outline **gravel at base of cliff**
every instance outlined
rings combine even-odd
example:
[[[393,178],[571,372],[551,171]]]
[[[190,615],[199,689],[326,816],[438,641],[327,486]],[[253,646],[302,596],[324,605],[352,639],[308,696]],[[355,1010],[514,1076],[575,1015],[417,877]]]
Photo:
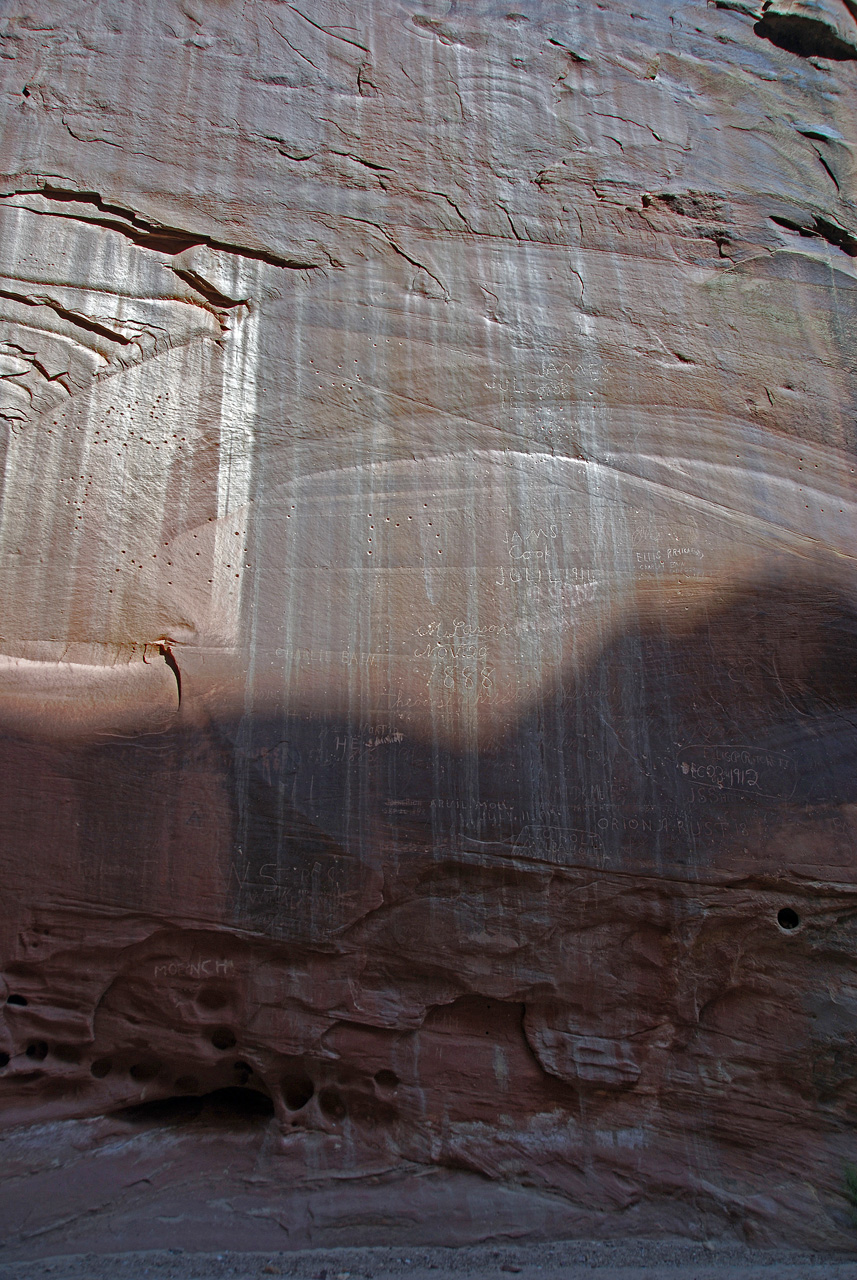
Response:
[[[0,1264],[0,1280],[79,1280],[218,1280],[235,1277],[244,1280],[273,1276],[292,1277],[296,1280],[384,1280],[388,1277],[408,1276],[412,1280],[442,1280],[446,1277],[477,1277],[481,1280],[502,1280],[513,1274],[524,1280],[580,1280],[595,1273],[605,1280],[794,1280],[857,1280],[857,1256],[752,1248],[731,1243],[664,1240],[629,1240],[612,1242],[579,1241],[523,1246],[389,1249],[385,1248],[310,1250],[287,1253],[206,1253],[172,1250],[125,1253],[87,1253]]]

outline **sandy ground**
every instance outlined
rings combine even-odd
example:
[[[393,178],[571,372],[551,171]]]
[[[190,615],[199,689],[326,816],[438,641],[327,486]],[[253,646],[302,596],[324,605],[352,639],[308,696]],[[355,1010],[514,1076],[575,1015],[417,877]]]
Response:
[[[297,1280],[384,1280],[406,1276],[413,1280],[504,1280],[513,1275],[525,1280],[582,1280],[594,1276],[607,1280],[857,1280],[857,1256],[827,1256],[790,1250],[754,1250],[732,1244],[634,1240],[617,1242],[573,1242],[519,1246],[472,1246],[452,1249],[436,1248],[392,1249],[379,1248],[314,1250],[291,1253],[194,1253],[178,1250],[70,1255],[0,1265],[1,1280],[131,1280],[263,1280],[270,1276],[293,1277]]]

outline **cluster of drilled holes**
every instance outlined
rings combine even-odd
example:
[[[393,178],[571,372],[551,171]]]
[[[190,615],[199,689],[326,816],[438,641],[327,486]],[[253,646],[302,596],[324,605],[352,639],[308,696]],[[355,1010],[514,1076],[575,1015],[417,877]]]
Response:
[[[367,513],[367,518],[371,520],[375,518],[372,512]],[[375,524],[370,524],[369,528],[370,533],[375,531]],[[385,523],[391,523],[391,516],[384,517]],[[371,536],[367,536],[367,541],[370,545],[373,540]],[[440,540],[441,534],[436,531],[434,536]],[[411,522],[414,518],[408,514],[407,521]],[[429,519],[428,527],[433,528],[433,522]],[[395,525],[396,529],[400,527],[400,522],[396,521]],[[438,548],[437,553],[442,555],[442,550]],[[427,509],[428,504],[424,502],[424,508]],[[372,551],[368,549],[367,554],[371,555]]]
[[[135,566],[137,570],[142,569],[143,565],[141,561],[139,562],[133,557],[127,562]],[[247,547],[241,548],[239,545],[238,551],[241,555],[249,553]],[[114,573],[121,573],[121,566],[115,566]],[[168,567],[173,567],[173,562],[169,560],[164,561]],[[151,553],[151,559],[158,559],[157,553]],[[243,567],[251,568],[251,562],[245,562]],[[232,569],[233,565],[230,561],[225,567]],[[123,555],[129,554],[123,549],[119,552]],[[234,531],[235,536],[240,536],[240,531]],[[234,576],[240,579],[240,573],[235,573]],[[164,547],[169,547],[169,542],[164,542]],[[173,580],[168,580],[168,585],[173,585]],[[195,556],[200,556],[201,552],[197,551]],[[209,583],[213,583],[213,579],[208,579]],[[194,538],[199,537],[195,533]],[[110,592],[112,595],[112,588]]]

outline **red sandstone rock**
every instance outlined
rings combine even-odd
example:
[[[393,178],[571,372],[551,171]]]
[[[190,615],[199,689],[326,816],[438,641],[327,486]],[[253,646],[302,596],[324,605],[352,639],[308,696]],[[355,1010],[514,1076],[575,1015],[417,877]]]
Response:
[[[857,526],[855,522],[857,19],[851,0],[568,4],[438,0],[64,3],[36,0],[1,19],[4,170],[0,191],[0,414],[5,425],[0,544],[2,1091],[10,1154],[49,1121],[67,1189],[33,1197],[15,1180],[41,1158],[16,1156],[1,1187],[10,1245],[67,1240],[64,1212],[110,1203],[115,1172],[75,1187],[70,1147],[134,1132],[135,1158],[174,1121],[178,1156],[152,1219],[186,1242],[189,1182],[213,1172],[225,1141],[247,1164],[247,1199],[224,1210],[224,1230],[246,1233],[290,1190],[349,1181],[348,1212],[372,1236],[367,1187],[385,1171],[382,1218],[405,1212],[396,1177],[462,1169],[512,1187],[521,1231],[741,1228],[772,1239],[848,1240],[843,1168],[853,1158],[857,795]],[[461,1210],[451,1235],[505,1232],[500,1188]],[[413,1233],[443,1238],[435,1201],[412,1214]]]

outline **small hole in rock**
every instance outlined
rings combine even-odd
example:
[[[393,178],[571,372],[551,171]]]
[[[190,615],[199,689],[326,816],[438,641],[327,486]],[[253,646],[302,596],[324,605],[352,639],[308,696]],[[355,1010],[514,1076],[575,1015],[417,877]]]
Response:
[[[794,931],[800,924],[800,918],[797,912],[793,909],[789,907],[784,907],[778,912],[777,921],[781,928],[788,931]]]
[[[235,1034],[229,1028],[218,1028],[213,1033],[211,1037],[211,1043],[217,1049],[223,1051],[234,1048],[237,1042]]]
[[[47,1057],[49,1050],[48,1044],[43,1041],[34,1041],[27,1045],[26,1054],[28,1057],[37,1061],[42,1061]]]
[[[345,1103],[340,1093],[336,1089],[329,1087],[322,1090],[319,1094],[319,1104],[323,1113],[330,1118],[338,1121],[345,1118],[347,1111]]]
[[[10,1055],[5,1052],[0,1052],[0,1069],[5,1068],[9,1063],[10,1059]]]
[[[313,1097],[315,1090],[314,1083],[310,1077],[302,1073],[284,1076],[281,1082],[282,1096],[287,1109],[294,1112],[302,1109]]]
[[[10,994],[7,999],[7,1004],[9,1005],[26,1007],[28,1004],[28,1000],[24,996],[17,994]]]
[[[149,1081],[155,1079],[161,1070],[161,1063],[152,1061],[134,1064],[130,1067],[129,1072],[130,1076],[135,1080],[139,1082]]]
[[[375,1073],[374,1079],[379,1089],[384,1092],[392,1092],[397,1088],[400,1082],[399,1078],[392,1070],[386,1069],[382,1069]]]
[[[112,1060],[109,1058],[102,1058],[94,1061],[91,1065],[90,1072],[94,1078],[101,1079],[107,1076],[112,1070]]]

